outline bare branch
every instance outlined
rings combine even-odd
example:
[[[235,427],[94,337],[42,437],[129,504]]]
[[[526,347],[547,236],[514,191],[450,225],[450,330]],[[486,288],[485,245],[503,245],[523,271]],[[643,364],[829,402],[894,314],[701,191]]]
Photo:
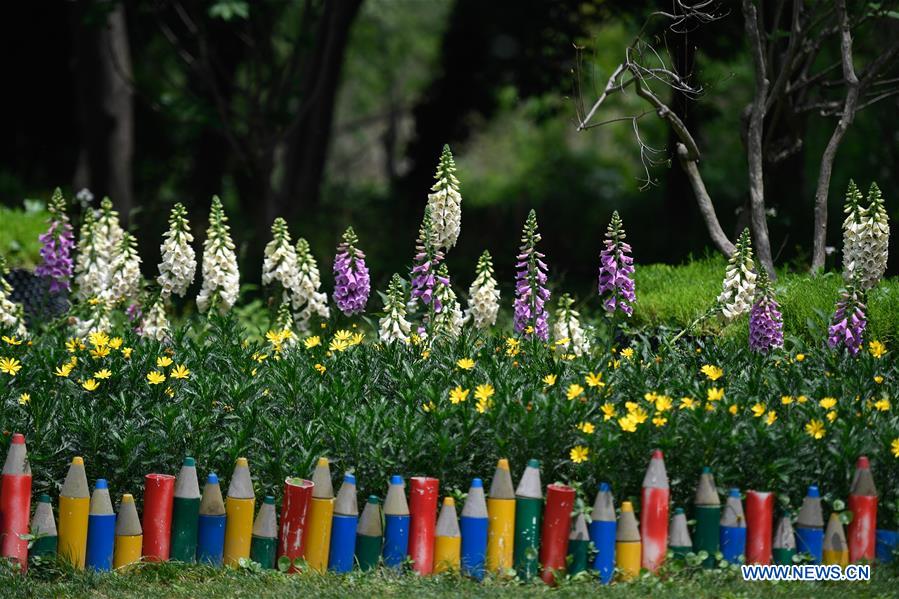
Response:
[[[601,105],[610,94],[623,89],[622,84],[616,84],[618,77],[625,71],[625,64],[620,64],[614,71],[608,80],[604,90],[593,106],[584,118],[580,120],[578,127],[578,131],[586,129],[587,125]]]

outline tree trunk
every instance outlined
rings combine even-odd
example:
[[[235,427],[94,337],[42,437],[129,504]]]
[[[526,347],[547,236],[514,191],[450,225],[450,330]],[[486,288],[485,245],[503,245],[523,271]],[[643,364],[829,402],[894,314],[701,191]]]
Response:
[[[749,114],[746,144],[748,164],[751,222],[756,254],[759,261],[772,279],[776,277],[773,264],[765,210],[764,173],[762,152],[765,114],[769,85],[756,8],[751,0],[743,0],[743,9],[746,33],[748,38],[755,72],[755,91]]]
[[[852,40],[850,23],[844,0],[836,0],[837,8],[840,21],[841,37],[841,54],[842,72],[847,88],[847,92],[840,118],[822,156],[816,191],[814,214],[813,249],[811,272],[816,273],[824,268],[826,253],[826,240],[828,213],[828,196],[833,164],[840,144],[847,130],[854,118],[858,103],[860,82],[855,72],[852,55]]]
[[[301,205],[313,205],[317,203],[328,150],[335,106],[349,33],[363,0],[343,0],[326,3],[309,68],[306,72],[303,84],[303,96],[297,117],[285,135],[283,151],[277,152],[274,164],[278,164],[283,174],[282,180],[274,185],[270,201],[266,201],[265,212],[268,223],[278,216],[295,217]]]
[[[98,8],[92,0],[78,1],[72,17],[72,24],[75,49],[75,64],[81,145],[73,183],[76,188],[89,187],[96,196],[108,195],[114,202],[126,223],[133,206],[132,167],[134,148],[133,96],[130,82],[132,71],[124,4],[115,4],[97,24],[85,18],[107,8]]]

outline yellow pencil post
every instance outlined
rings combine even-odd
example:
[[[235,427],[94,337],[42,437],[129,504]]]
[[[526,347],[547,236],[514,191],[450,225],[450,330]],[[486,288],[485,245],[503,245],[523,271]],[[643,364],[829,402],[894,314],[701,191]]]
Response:
[[[630,580],[636,578],[640,573],[642,547],[639,529],[633,510],[632,502],[626,501],[622,503],[616,538],[616,566],[621,573],[621,580]]]
[[[450,571],[456,571],[460,570],[461,534],[456,512],[454,499],[450,497],[445,497],[436,526],[436,532],[434,554],[434,573],[438,573]]]
[[[85,565],[88,523],[90,507],[90,493],[85,471],[83,457],[74,457],[72,461],[60,494],[58,534],[58,553],[78,569],[83,569]]]
[[[235,567],[239,564],[241,558],[250,559],[253,523],[255,508],[255,499],[247,458],[242,457],[237,459],[225,502],[226,518],[223,558],[224,565]]]
[[[143,540],[142,529],[132,494],[124,494],[121,503],[117,517],[115,533],[115,544],[113,562],[113,568],[119,569],[140,561],[141,557]]]
[[[508,459],[499,459],[487,500],[488,522],[488,539],[486,559],[487,570],[495,572],[502,572],[513,568],[513,554],[515,511],[515,494]]]
[[[845,534],[843,525],[838,514],[834,512],[832,512],[824,536],[823,545],[822,562],[826,565],[838,565],[845,569],[849,562],[849,553],[847,540]]]
[[[304,557],[308,565],[312,569],[322,573],[326,571],[328,564],[332,523],[335,503],[328,458],[323,457],[318,460],[312,479],[314,484],[312,498],[310,503],[304,540]]]

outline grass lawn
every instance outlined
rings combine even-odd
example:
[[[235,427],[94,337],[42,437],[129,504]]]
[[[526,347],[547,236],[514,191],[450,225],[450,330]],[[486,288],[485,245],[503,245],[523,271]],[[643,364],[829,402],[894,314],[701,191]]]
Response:
[[[539,582],[524,584],[493,580],[479,583],[453,575],[425,578],[410,574],[398,575],[381,571],[365,574],[357,572],[347,576],[288,575],[272,572],[259,573],[248,570],[218,570],[204,567],[169,564],[143,565],[131,573],[102,575],[61,571],[55,568],[33,569],[26,578],[12,574],[0,577],[0,582],[9,594],[16,597],[109,597],[122,598],[169,597],[173,598],[220,597],[284,598],[291,597],[341,598],[348,597],[488,597],[494,599],[530,596],[577,598],[594,595],[614,598],[663,597],[693,599],[701,597],[792,597],[841,598],[849,594],[853,597],[895,597],[896,568],[879,567],[868,583],[846,582],[809,583],[805,582],[751,583],[741,581],[738,572],[686,571],[673,572],[662,578],[647,575],[636,582],[602,587],[593,579],[587,578],[567,581],[554,591]]]

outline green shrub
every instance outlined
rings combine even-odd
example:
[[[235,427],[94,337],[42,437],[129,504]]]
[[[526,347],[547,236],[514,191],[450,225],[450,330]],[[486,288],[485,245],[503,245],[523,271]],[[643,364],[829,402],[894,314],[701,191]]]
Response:
[[[29,204],[29,210],[16,209],[0,206],[0,252],[6,258],[10,268],[33,268],[40,262],[39,249],[40,251],[39,235],[46,230],[48,214],[41,206]]]

